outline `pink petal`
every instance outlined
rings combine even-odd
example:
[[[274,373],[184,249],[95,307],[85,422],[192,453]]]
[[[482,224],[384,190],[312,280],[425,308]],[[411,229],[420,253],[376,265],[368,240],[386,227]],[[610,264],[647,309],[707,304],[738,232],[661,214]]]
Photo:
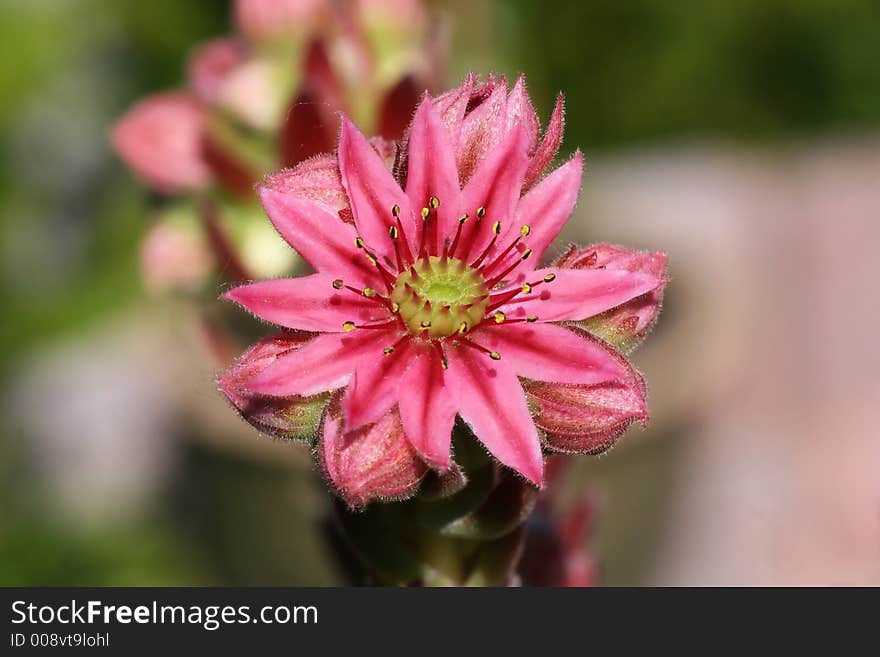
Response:
[[[389,354],[374,358],[367,358],[358,363],[353,378],[347,388],[343,401],[346,430],[353,430],[376,421],[398,403],[398,393],[402,377],[412,361],[410,353],[410,340],[404,340]],[[388,343],[385,347],[391,347],[393,343]]]
[[[539,269],[530,274],[518,274],[512,287],[519,287],[528,277],[528,282],[541,281],[545,276],[554,275],[556,279],[550,283],[543,283],[529,294],[519,296],[501,309],[508,317],[519,318],[535,315],[540,322],[575,321],[591,317],[657,288],[664,281],[648,274],[609,270],[580,270],[553,268]]]
[[[507,239],[500,241],[506,244],[511,233],[522,225],[529,225],[530,232],[525,242],[533,252],[529,260],[521,266],[520,272],[532,269],[539,263],[543,254],[558,234],[571,215],[577,200],[581,185],[583,170],[583,155],[579,152],[568,162],[561,166],[525,195],[519,202],[516,220],[506,233]]]
[[[633,422],[646,422],[648,418],[644,380],[627,362],[624,358],[609,347],[605,347],[610,356],[617,359],[625,373],[615,380],[591,385],[571,385],[530,381],[524,383],[530,406],[533,410],[536,424],[545,434],[545,442],[552,449],[563,452],[598,453],[609,449]],[[601,346],[602,342],[583,331],[586,337]]]
[[[430,98],[426,97],[418,107],[410,129],[408,144],[408,167],[406,191],[413,208],[428,207],[429,198],[435,196],[441,201],[437,211],[438,222],[431,218],[428,227],[434,253],[441,247],[443,237],[454,234],[459,214],[459,184],[454,149],[449,134],[436,110],[432,106]]]
[[[507,88],[504,79],[497,82],[493,81],[486,87],[491,90],[487,98],[463,119],[457,147],[457,164],[461,183],[465,184],[495,148],[508,134],[506,118]]]
[[[561,143],[564,129],[564,99],[561,93],[557,99],[551,118],[542,140],[533,154],[525,176],[524,189],[529,189],[540,177],[555,156]]]
[[[401,387],[406,393],[399,398],[399,409],[405,432],[411,444],[427,463],[441,470],[446,470],[450,465],[451,434],[457,409],[457,390],[447,384],[439,357],[428,349],[415,358],[401,381]]]
[[[250,391],[254,393],[280,397],[296,395],[310,395],[339,388],[345,385],[361,359],[383,359],[382,348],[397,341],[399,333],[395,330],[363,329],[347,333],[321,334],[294,353],[281,356],[251,381]]]
[[[200,103],[190,94],[183,92],[171,92],[151,96],[139,102],[120,119],[113,129],[111,137],[114,146],[120,156],[138,177],[144,182],[162,192],[169,193],[202,187],[210,183],[212,177],[210,168],[205,161],[202,152],[205,124],[205,113]]]
[[[350,210],[348,198],[342,185],[336,157],[331,155],[320,155],[302,162],[293,169],[285,169],[266,175],[261,186],[313,201],[328,211],[335,214]]]
[[[618,379],[626,374],[626,370],[619,364],[618,359],[593,340],[586,338],[583,331],[577,332],[564,327],[550,324],[504,323],[488,325],[471,333],[469,338],[492,351],[497,351],[517,375],[532,379],[562,383],[592,384]]]
[[[528,94],[524,76],[520,74],[508,97],[506,109],[507,113],[507,131],[519,126],[524,130],[528,141],[528,152],[532,153],[536,147],[539,130],[539,125],[537,116]]]
[[[462,191],[461,212],[469,213],[470,218],[462,235],[462,243],[471,245],[469,250],[463,255],[479,256],[490,241],[493,235],[491,228],[494,221],[501,221],[503,230],[512,222],[517,203],[519,199],[523,175],[527,164],[527,137],[522,129],[516,128],[486,158]],[[476,221],[476,212],[479,207],[485,208],[486,216],[481,222]],[[506,245],[499,242],[493,251],[498,252]]]
[[[341,178],[350,200],[356,226],[360,235],[373,252],[394,260],[393,242],[389,237],[389,227],[396,224],[391,210],[394,205],[400,205],[400,217],[411,245],[415,234],[415,224],[408,200],[381,158],[366,138],[347,117],[343,116],[338,152]]]
[[[400,419],[396,411],[388,412],[374,424],[345,433],[338,396],[332,402],[325,417],[323,435],[318,452],[321,466],[326,476],[340,496],[352,507],[361,507],[373,500],[396,500],[408,497],[414,494],[428,469],[409,444],[402,429]]]
[[[353,226],[340,220],[339,216],[331,213],[317,203],[294,194],[286,194],[262,185],[259,190],[261,200],[269,218],[284,239],[311,265],[318,271],[342,278],[346,283],[357,287],[382,285],[382,280],[377,271],[368,261],[362,251],[356,248],[355,241],[357,234]]]
[[[277,398],[263,397],[250,393],[248,389],[251,379],[275,361],[277,357],[295,351],[308,341],[308,334],[284,333],[261,340],[248,350],[229,368],[218,377],[218,387],[246,421],[262,432],[284,439],[306,439],[315,437],[328,396]]]
[[[266,280],[237,287],[223,294],[221,298],[235,302],[261,319],[283,327],[308,331],[329,332],[342,332],[344,322],[351,321],[360,324],[382,321],[391,318],[388,309],[376,301],[345,289],[338,290],[333,287],[334,278],[329,274],[318,274],[297,278]]]
[[[448,350],[450,361],[446,376],[450,387],[457,390],[459,395],[459,414],[473,429],[477,437],[500,462],[517,471],[538,486],[542,483],[543,463],[540,445],[534,423],[531,418],[522,387],[511,367],[502,361],[495,361],[471,348],[461,346]]]
[[[245,54],[243,46],[238,40],[230,38],[217,38],[202,44],[195,50],[189,60],[188,72],[190,85],[198,96],[206,102],[211,103],[216,102],[223,82],[227,75],[243,61]]]
[[[454,144],[458,144],[464,119],[473,88],[475,77],[473,73],[469,73],[462,85],[447,92],[435,98],[433,102],[435,107],[442,118],[444,124],[449,132]]]

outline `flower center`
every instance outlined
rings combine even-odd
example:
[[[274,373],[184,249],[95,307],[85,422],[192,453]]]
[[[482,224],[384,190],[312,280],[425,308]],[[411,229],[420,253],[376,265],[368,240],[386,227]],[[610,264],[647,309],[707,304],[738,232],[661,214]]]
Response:
[[[468,266],[461,260],[452,257],[424,256],[396,277],[390,299],[397,306],[400,317],[411,333],[422,335],[426,333],[432,339],[447,337],[457,332],[466,332],[482,321],[489,303],[489,292],[484,277],[478,270]]]

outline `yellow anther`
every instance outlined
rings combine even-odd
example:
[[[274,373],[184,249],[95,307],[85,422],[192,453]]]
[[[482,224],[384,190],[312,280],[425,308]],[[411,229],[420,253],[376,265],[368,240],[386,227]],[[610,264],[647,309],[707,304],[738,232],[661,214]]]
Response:
[[[429,205],[432,209],[436,209],[440,206],[440,202],[439,198],[435,196],[431,196],[429,199]]]
[[[552,273],[545,275],[543,279],[545,283],[549,283],[555,280],[557,274]]]
[[[370,287],[365,287],[362,292],[363,296],[370,298],[374,297],[376,295],[376,291],[374,289]]]
[[[529,323],[533,323],[537,321],[538,319],[539,318],[535,315],[531,315],[526,318],[526,321]]]
[[[482,219],[485,215],[486,211],[485,207],[480,206],[477,210],[476,214],[477,214],[478,219]]]
[[[444,370],[447,370],[449,366],[447,357],[446,356],[442,356],[444,357],[441,357],[441,365]]]
[[[337,290],[341,289],[344,287],[344,283],[342,279],[334,279],[332,283],[332,287]]]
[[[506,320],[506,314],[500,311],[496,311],[494,315],[494,319],[497,324],[501,324],[502,323]]]
[[[363,238],[359,237],[359,236],[355,238],[355,244],[356,248],[360,249],[364,248],[365,243],[363,239]]]
[[[421,328],[430,328],[432,324],[430,320],[425,320],[420,323]]]
[[[502,225],[500,221],[495,221],[492,227],[492,232],[496,235],[500,234],[502,226]]]
[[[491,359],[497,361],[501,359],[501,355],[500,353],[496,351],[492,351],[489,355]]]
[[[395,218],[400,216],[400,207],[398,204],[394,204],[391,209],[392,214]]]
[[[460,224],[464,224],[469,218],[469,214],[465,213],[458,220]]]
[[[352,321],[347,321],[343,323],[343,328],[345,332],[349,332],[355,329],[356,327],[355,323]]]
[[[522,236],[527,236],[531,233],[531,229],[529,225],[524,225],[520,227],[520,232]]]
[[[522,286],[521,290],[523,294],[527,294],[531,292],[533,288],[532,287],[529,283],[524,283]]]
[[[398,235],[398,228],[395,226],[390,226],[389,229],[389,235],[391,239],[397,239]]]
[[[458,330],[458,334],[463,334],[467,333],[469,327],[467,322],[462,322]]]
[[[368,252],[367,251],[366,256],[370,263],[374,266],[378,266],[378,260],[374,254]]]
[[[527,260],[530,256],[532,254],[532,250],[530,248],[526,248],[522,253],[521,258],[523,260]]]
[[[383,354],[387,356],[393,353],[394,351],[394,347],[387,347],[383,349]]]
[[[424,221],[425,221],[429,218],[430,212],[429,208],[426,207],[421,209],[421,216]]]
[[[398,312],[400,308],[400,304],[397,302],[392,302],[391,305],[391,310],[394,314]]]

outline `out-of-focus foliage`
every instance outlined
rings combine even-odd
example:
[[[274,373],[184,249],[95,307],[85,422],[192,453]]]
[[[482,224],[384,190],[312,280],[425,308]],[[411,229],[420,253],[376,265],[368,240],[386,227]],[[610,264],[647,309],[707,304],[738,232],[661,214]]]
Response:
[[[569,112],[578,118],[567,125],[567,142],[595,148],[670,137],[762,138],[806,135],[820,130],[874,126],[880,118],[880,69],[877,65],[877,45],[880,34],[880,4],[871,0],[751,0],[716,2],[649,0],[562,2],[547,3],[530,0],[499,0],[495,6],[494,43],[506,54],[510,71],[526,71],[534,97],[543,101],[547,113],[557,90],[565,90]]]

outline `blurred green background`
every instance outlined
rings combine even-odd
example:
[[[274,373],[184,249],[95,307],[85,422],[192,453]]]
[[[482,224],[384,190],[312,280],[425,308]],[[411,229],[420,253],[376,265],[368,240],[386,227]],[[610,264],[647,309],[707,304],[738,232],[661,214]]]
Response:
[[[140,503],[107,512],[74,511],[62,500],[70,491],[52,486],[53,473],[79,466],[63,454],[46,467],[41,444],[29,434],[34,415],[60,413],[72,446],[80,440],[75,411],[40,405],[40,387],[28,388],[29,371],[45,357],[116,322],[156,316],[138,275],[138,248],[148,196],[108,148],[107,128],[136,98],[181,84],[185,59],[194,43],[229,31],[228,5],[221,0],[4,0],[0,5],[0,301],[3,310],[0,363],[4,408],[0,446],[0,585],[330,584],[340,580],[313,525],[319,502],[308,470],[246,457],[187,436],[193,428],[174,424],[166,432],[176,435],[172,464]],[[567,94],[566,153],[579,146],[592,156],[697,141],[769,149],[830,134],[857,134],[880,126],[880,4],[869,0],[755,0],[712,2],[649,0],[558,2],[514,0],[479,3],[459,1],[430,3],[447,17],[453,37],[448,82],[453,83],[467,70],[526,73],[532,96],[545,120],[559,89]],[[658,451],[675,448],[676,423],[656,428],[661,437],[583,466],[596,485],[615,490],[619,513],[609,517],[599,543],[608,550],[607,572],[611,583],[641,583],[675,464],[645,469]],[[671,288],[668,312],[676,313],[675,286]],[[91,381],[111,385],[99,372]],[[22,401],[21,385],[32,392]],[[167,326],[174,314],[159,316]]]

